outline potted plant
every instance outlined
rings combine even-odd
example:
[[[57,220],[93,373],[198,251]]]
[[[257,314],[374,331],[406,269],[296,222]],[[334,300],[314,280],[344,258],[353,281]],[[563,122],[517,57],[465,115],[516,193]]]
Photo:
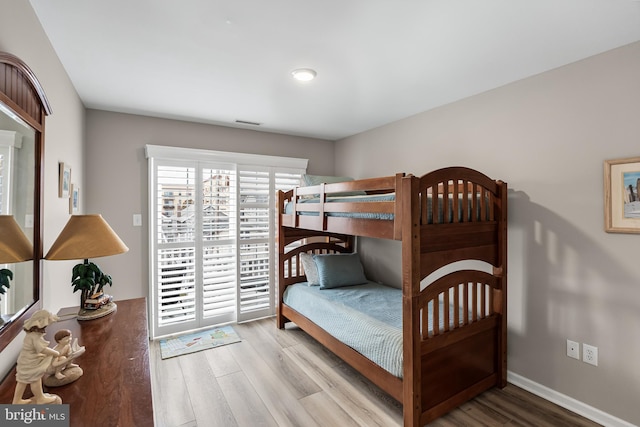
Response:
[[[7,269],[0,269],[0,294],[5,294],[6,291],[5,287],[10,289],[10,282],[13,278],[13,272]]]
[[[13,279],[13,272],[7,269],[0,269],[0,294],[4,294],[6,293],[6,289],[10,288],[10,280]],[[0,318],[0,325],[4,323],[4,319]]]
[[[112,286],[112,280],[111,276],[104,273],[96,264],[85,259],[84,263],[76,265],[72,271],[72,283],[74,292],[81,290],[81,308],[99,308],[94,304],[88,304],[87,299],[91,303],[100,296],[105,285]]]

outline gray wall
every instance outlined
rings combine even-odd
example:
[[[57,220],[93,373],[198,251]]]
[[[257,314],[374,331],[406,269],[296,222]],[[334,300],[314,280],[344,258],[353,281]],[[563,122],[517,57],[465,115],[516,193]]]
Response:
[[[0,0],[0,50],[16,55],[30,67],[42,85],[53,110],[53,114],[46,119],[45,130],[44,187],[43,191],[44,205],[44,251],[46,252],[68,220],[69,216],[68,199],[58,198],[58,162],[63,161],[72,165],[72,181],[83,188],[84,124],[85,109],[40,24],[28,1]],[[79,295],[73,293],[70,281],[73,261],[43,261],[44,293],[43,304],[45,308],[55,313],[62,307],[79,304]],[[0,355],[0,374],[4,374],[15,363],[23,338],[19,337],[6,349]]]
[[[640,394],[640,275],[637,270],[640,235],[605,233],[603,207],[603,160],[640,156],[640,43],[636,43],[339,141],[336,145],[336,173],[362,177],[393,174],[402,171],[420,175],[437,168],[454,165],[470,166],[509,183],[509,342],[508,359],[510,371],[627,421],[640,425],[638,398]],[[401,282],[399,243],[365,240],[360,243],[370,275],[395,283]],[[599,366],[595,367],[566,357],[566,338],[599,347]]]
[[[309,173],[333,173],[333,142],[203,124],[94,110],[87,110],[87,122],[86,189],[81,189],[80,197],[84,199],[87,213],[100,213],[131,249],[125,254],[93,260],[105,271],[113,277],[114,285],[107,291],[117,299],[133,298],[148,295],[148,191],[148,170],[144,150],[146,144],[159,145],[304,158],[309,158]],[[143,214],[143,227],[133,227],[133,214]]]

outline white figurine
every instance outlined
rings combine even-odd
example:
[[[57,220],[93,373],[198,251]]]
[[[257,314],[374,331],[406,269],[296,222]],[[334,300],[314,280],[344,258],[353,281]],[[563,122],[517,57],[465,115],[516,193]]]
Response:
[[[51,364],[54,357],[59,357],[59,352],[49,347],[49,342],[44,339],[46,327],[59,319],[56,316],[46,310],[39,310],[29,319],[24,322],[24,329],[26,334],[20,354],[17,361],[16,387],[12,404],[62,404],[60,396],[43,392],[42,381],[43,376]],[[34,396],[30,399],[23,399],[24,392],[28,384]]]
[[[85,353],[85,346],[79,347],[77,341],[77,337],[71,344],[72,336],[71,330],[66,329],[62,329],[56,332],[54,338],[57,344],[53,349],[59,353],[59,356],[54,358],[51,364],[47,370],[46,375],[43,381],[46,386],[55,387],[68,384],[78,379],[83,374],[83,370],[76,364],[72,363],[74,359]]]

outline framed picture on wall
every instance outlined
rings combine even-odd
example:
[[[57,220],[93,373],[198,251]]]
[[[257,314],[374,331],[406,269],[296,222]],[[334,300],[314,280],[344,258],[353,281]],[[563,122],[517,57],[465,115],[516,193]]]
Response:
[[[640,233],[640,157],[609,160],[604,161],[604,182],[605,232],[622,233]]]
[[[69,207],[69,213],[72,214],[78,214],[79,210],[79,189],[75,184],[71,184],[70,190]]]
[[[70,196],[71,176],[71,167],[63,162],[59,162],[59,197],[63,198],[67,198]]]

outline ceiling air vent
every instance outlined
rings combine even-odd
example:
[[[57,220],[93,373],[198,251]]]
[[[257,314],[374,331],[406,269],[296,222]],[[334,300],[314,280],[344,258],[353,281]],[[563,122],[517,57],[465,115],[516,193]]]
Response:
[[[261,124],[261,123],[249,121],[243,120],[235,120],[236,123],[240,124],[256,126],[260,126]]]

